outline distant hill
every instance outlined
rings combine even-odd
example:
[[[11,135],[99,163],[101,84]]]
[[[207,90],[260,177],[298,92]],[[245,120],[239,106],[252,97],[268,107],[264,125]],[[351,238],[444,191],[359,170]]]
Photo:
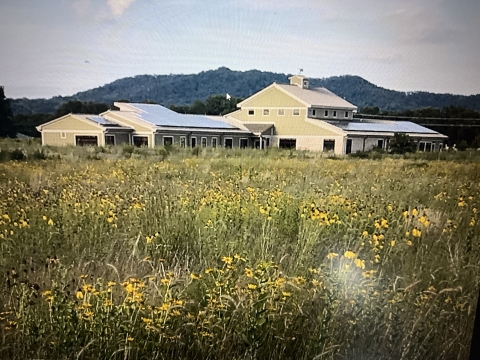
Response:
[[[241,72],[222,67],[218,69],[187,75],[142,75],[120,79],[106,85],[65,97],[54,97],[50,99],[14,99],[11,104],[14,114],[53,113],[59,105],[70,100],[90,101],[94,102],[111,103],[118,100],[128,100],[132,102],[150,100],[165,106],[173,104],[180,105],[190,105],[196,100],[203,101],[211,95],[228,93],[233,96],[245,98],[274,82],[281,83],[288,83],[288,75],[276,73],[253,70]],[[468,96],[422,92],[408,93],[385,89],[375,85],[358,76],[346,75],[321,79],[311,78],[310,83],[312,87],[323,86],[361,108],[376,106],[382,111],[401,111],[426,107],[440,108],[451,105],[474,109],[480,112],[480,94]]]

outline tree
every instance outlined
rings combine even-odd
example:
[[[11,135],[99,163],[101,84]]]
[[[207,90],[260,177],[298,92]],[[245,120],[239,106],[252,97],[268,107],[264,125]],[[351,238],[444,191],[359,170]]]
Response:
[[[396,154],[403,154],[409,152],[415,152],[416,150],[416,145],[413,140],[408,136],[410,135],[399,133],[395,133],[391,143],[390,144],[390,149],[391,153]]]
[[[13,116],[10,104],[10,99],[7,99],[4,92],[4,87],[0,85],[0,137],[12,137],[12,138],[16,136],[16,131],[14,125],[12,121],[12,116]]]
[[[70,113],[83,114],[93,114],[97,115],[110,109],[110,107],[104,103],[84,102],[76,100],[71,100],[65,103],[64,103],[57,108],[53,117],[57,118],[66,115]]]
[[[189,107],[188,112],[190,114],[206,114],[207,110],[205,103],[204,104],[201,100],[197,100]]]

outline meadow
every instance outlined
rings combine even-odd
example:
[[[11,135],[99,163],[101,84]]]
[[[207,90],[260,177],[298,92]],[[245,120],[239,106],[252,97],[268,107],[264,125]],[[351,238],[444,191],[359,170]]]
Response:
[[[381,156],[367,159],[327,158],[321,154],[274,150],[200,150],[111,148],[44,148],[35,143],[0,143],[0,275],[0,359],[234,359],[468,359],[480,278],[480,251],[478,219],[480,164],[472,154],[415,154],[404,157]]]

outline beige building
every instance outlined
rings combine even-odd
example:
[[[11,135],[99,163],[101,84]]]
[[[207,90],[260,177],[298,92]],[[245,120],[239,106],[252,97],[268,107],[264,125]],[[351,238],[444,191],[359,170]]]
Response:
[[[359,151],[368,151],[375,147],[388,150],[389,144],[395,133],[406,133],[415,140],[419,151],[440,151],[446,136],[411,122],[362,119],[354,119],[353,114],[357,111],[357,107],[324,88],[310,88],[308,79],[302,75],[296,75],[289,78],[290,84],[273,84],[254,94],[238,104],[239,109],[225,116],[183,115],[172,111],[160,105],[116,102],[115,106],[119,110],[110,110],[99,115],[84,115],[70,114],[41,125],[37,129],[42,133],[42,145],[94,145],[98,146],[128,144],[150,147],[175,145],[181,147],[195,147],[258,148],[275,147],[346,154]]]
[[[225,116],[228,118],[236,120],[248,128],[257,136],[263,140],[254,142],[257,144],[302,150],[323,151],[339,154],[346,154],[358,151],[367,151],[377,146],[387,151],[389,142],[396,132],[406,133],[416,140],[420,150],[427,151],[440,150],[444,141],[447,137],[434,131],[410,122],[363,120],[355,120],[352,115],[357,111],[357,107],[324,88],[310,88],[308,78],[302,75],[296,75],[289,78],[291,84],[280,84],[274,83],[237,104],[240,109]],[[270,133],[255,133],[253,129],[262,127],[269,128]]]

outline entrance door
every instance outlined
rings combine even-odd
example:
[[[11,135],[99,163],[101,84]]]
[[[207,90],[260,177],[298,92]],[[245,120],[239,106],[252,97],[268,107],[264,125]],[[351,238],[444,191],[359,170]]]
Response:
[[[192,137],[191,140],[191,146],[192,148],[196,147],[196,139],[197,141],[196,137]]]
[[[346,146],[346,154],[350,154],[352,151],[352,139],[347,139]]]

